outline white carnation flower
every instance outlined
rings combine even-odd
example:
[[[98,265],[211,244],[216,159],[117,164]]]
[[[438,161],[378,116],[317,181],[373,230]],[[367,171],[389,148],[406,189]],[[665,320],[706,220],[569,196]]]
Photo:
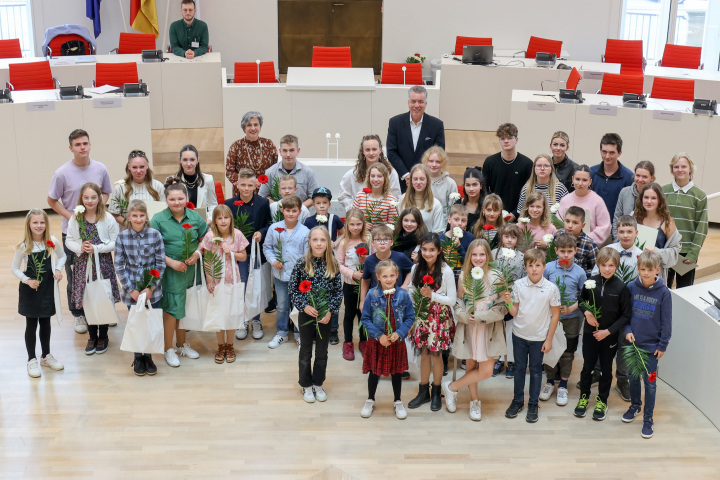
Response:
[[[123,179],[117,181],[116,180],[115,185],[125,185],[125,180]]]
[[[391,295],[395,293],[395,288],[390,288],[392,289],[384,290],[383,289],[383,294],[386,295]]]
[[[395,229],[395,225],[390,223],[389,223],[385,225],[387,226],[387,227],[393,230]]]
[[[549,244],[553,241],[554,237],[553,235],[548,233],[542,237],[543,242],[547,243],[545,244]]]
[[[502,215],[503,219],[507,218],[510,214],[508,211],[504,210],[502,210]]]
[[[585,280],[584,286],[586,289],[591,290],[595,288],[596,288],[596,281],[594,280],[587,280],[586,282]]]
[[[400,204],[400,202],[398,201],[389,201],[390,205],[394,207],[398,207]]]
[[[453,230],[453,236],[457,238],[462,238],[463,236],[463,232],[461,228],[459,227],[454,227]]]
[[[327,223],[328,219],[327,216],[318,214],[315,218],[318,223]]]
[[[514,250],[506,248],[503,248],[503,250],[502,254],[504,258],[509,260],[515,258],[516,254]]]
[[[75,215],[83,214],[85,211],[86,210],[84,206],[80,205],[79,205],[75,207],[73,211]]]
[[[212,240],[213,242],[218,243],[222,242],[222,237],[214,237]]]
[[[530,218],[528,217],[521,217],[517,220],[521,223],[529,224],[530,222]]]
[[[473,267],[471,271],[471,275],[473,279],[478,280],[482,279],[484,275],[484,270],[480,267]]]
[[[554,214],[558,212],[560,207],[560,204],[558,203],[556,203],[550,207],[550,212]]]
[[[282,209],[282,202],[280,201],[277,202],[278,209]]]
[[[457,192],[452,192],[454,193],[450,193],[449,197],[451,200],[455,200],[455,201],[460,199],[461,197],[461,195]]]

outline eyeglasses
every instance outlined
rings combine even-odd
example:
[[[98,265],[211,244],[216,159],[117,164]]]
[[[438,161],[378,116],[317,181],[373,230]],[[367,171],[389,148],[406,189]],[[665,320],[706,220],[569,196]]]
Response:
[[[390,242],[393,240],[386,238],[376,238],[378,239],[374,239],[373,241],[379,244],[385,244]]]
[[[146,158],[146,153],[140,150],[133,150],[130,154],[130,158],[134,158],[139,157]]]
[[[551,169],[551,166],[549,165],[536,165],[536,167],[534,168],[541,169]]]

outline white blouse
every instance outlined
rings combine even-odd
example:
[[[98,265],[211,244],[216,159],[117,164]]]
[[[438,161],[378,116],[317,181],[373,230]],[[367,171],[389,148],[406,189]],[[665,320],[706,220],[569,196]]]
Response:
[[[457,299],[457,290],[453,270],[444,262],[441,270],[442,274],[442,283],[440,287],[437,291],[433,291],[431,297],[431,301],[444,305],[454,306]],[[409,293],[412,295],[417,288],[413,284],[412,280],[414,276],[417,265],[414,265],[411,270],[410,274],[411,282],[409,288]]]
[[[11,268],[11,272],[23,283],[26,283],[31,279],[24,274],[24,271],[27,267],[28,256],[25,252],[25,249],[22,245],[20,248],[16,248]],[[50,240],[55,244],[54,252],[58,258],[56,262],[55,257],[51,256],[51,264],[54,272],[58,271],[62,271],[66,262],[66,256],[62,245],[55,236],[50,236]],[[41,252],[47,248],[39,242],[33,242],[33,246],[32,253]]]
[[[111,214],[125,216],[127,207],[121,209],[121,203],[125,201],[125,196],[126,186],[125,181],[121,180],[115,183],[112,193],[110,197],[107,209]],[[133,191],[129,197],[128,202],[135,200],[140,200],[146,202],[155,200],[150,194],[145,184],[132,183]],[[157,201],[164,201],[164,185],[156,179],[152,179],[152,187],[158,192],[159,196]]]

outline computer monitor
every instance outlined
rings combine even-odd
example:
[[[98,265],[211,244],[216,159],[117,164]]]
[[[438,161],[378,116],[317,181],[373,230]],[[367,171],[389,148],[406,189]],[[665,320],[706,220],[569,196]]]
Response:
[[[493,63],[493,46],[481,45],[464,45],[463,48],[462,62],[467,64],[480,65],[488,65]]]

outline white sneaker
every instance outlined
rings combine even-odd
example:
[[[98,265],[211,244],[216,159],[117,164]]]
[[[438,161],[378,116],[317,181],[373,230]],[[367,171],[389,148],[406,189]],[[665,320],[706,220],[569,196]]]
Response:
[[[87,322],[85,317],[81,315],[82,316],[75,317],[75,329],[76,333],[80,334],[84,334],[87,333]]]
[[[360,413],[362,418],[370,418],[373,412],[375,404],[374,400],[367,399]]]
[[[541,391],[539,395],[539,399],[543,401],[547,401],[552,395],[555,386],[554,383],[549,383],[547,382],[542,385]]]
[[[315,399],[319,401],[320,402],[325,402],[327,399],[327,395],[322,386],[313,386],[312,388],[314,393]]]
[[[408,415],[406,410],[402,401],[395,401],[394,403],[394,407],[396,418],[402,420],[406,419]]]
[[[180,356],[184,356],[187,357],[191,359],[198,359],[200,355],[199,354],[199,353],[192,348],[186,341],[181,348],[180,346],[178,349]]]
[[[303,400],[308,403],[314,403],[316,399],[314,392],[312,387],[306,387],[308,388],[303,387],[302,390],[303,396]]]
[[[264,334],[261,321],[259,319],[257,320],[253,320],[252,323],[252,333],[253,339],[258,340],[263,338]]]
[[[559,387],[557,393],[556,404],[559,406],[566,406],[568,403],[568,392],[567,388],[561,387]]]
[[[51,368],[53,370],[58,371],[64,369],[64,365],[56,359],[54,357],[51,353],[42,358],[39,365]]]
[[[442,383],[442,388],[445,398],[445,402],[448,412],[453,413],[456,411],[457,392],[451,390],[450,385],[452,382],[448,380]]]
[[[172,367],[178,367],[180,366],[180,362],[176,352],[174,348],[169,348],[164,354],[167,364]]]
[[[236,328],[235,337],[235,338],[239,340],[243,340],[247,337],[248,333],[248,324],[244,323],[237,329]]]
[[[28,375],[31,377],[36,378],[41,377],[41,371],[38,362],[36,358],[33,359],[29,361],[28,360],[27,367]]]
[[[288,339],[288,337],[287,336],[283,336],[279,334],[276,334],[270,342],[269,341],[268,347],[272,349],[278,348],[281,344],[285,343]]]
[[[482,419],[481,408],[481,400],[470,401],[469,411],[469,415],[471,420],[475,421],[479,421]]]

